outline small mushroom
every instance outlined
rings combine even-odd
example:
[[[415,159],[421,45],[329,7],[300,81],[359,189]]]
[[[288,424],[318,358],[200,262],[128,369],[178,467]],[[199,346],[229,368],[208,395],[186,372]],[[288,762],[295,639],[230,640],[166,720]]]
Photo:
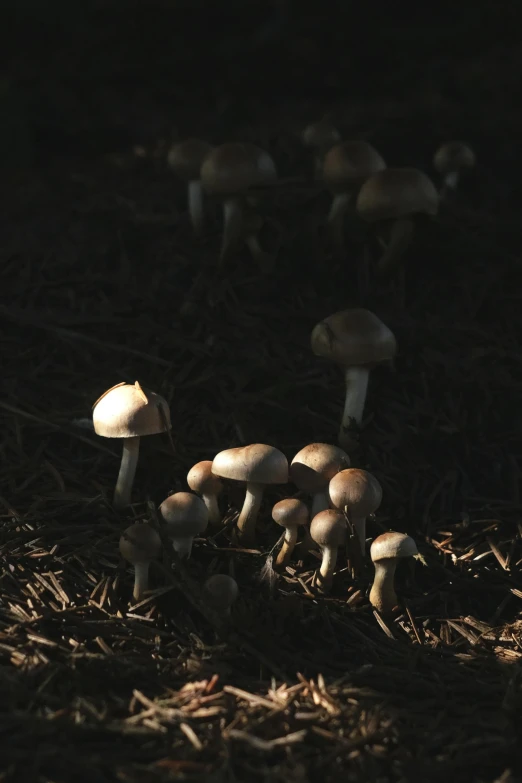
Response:
[[[227,260],[236,250],[244,236],[244,225],[245,195],[250,188],[258,187],[274,181],[277,177],[275,164],[270,155],[255,145],[248,143],[227,143],[214,148],[206,158],[201,168],[201,179],[203,190],[223,200],[224,222],[224,231],[220,256],[221,263]]]
[[[341,141],[341,135],[328,118],[324,117],[322,120],[310,124],[306,126],[302,134],[302,140],[305,147],[312,150],[314,154],[314,158],[315,172],[318,177],[321,174],[324,157],[330,148]]]
[[[274,447],[263,444],[254,444],[246,446],[228,449],[217,454],[213,461],[212,468],[214,475],[227,479],[246,483],[246,494],[242,510],[237,523],[237,531],[238,541],[244,546],[255,546],[255,534],[256,522],[263,496],[265,486],[275,484],[286,484],[288,480],[288,463],[284,454]]]
[[[290,559],[297,542],[299,526],[308,525],[309,517],[309,513],[307,507],[302,501],[292,498],[288,498],[280,501],[275,504],[272,510],[272,518],[279,525],[285,528],[285,535],[284,540],[275,562],[276,568],[281,568],[287,565]]]
[[[398,600],[394,585],[394,577],[397,565],[400,559],[408,557],[419,557],[419,555],[415,541],[408,535],[396,532],[386,532],[375,539],[371,546],[370,555],[375,567],[375,578],[369,596],[371,604],[380,612],[384,614],[392,613],[397,605]]]
[[[336,510],[328,509],[316,515],[311,522],[310,531],[311,538],[320,548],[322,552],[322,562],[318,573],[316,577],[318,586],[325,592],[331,588],[339,548],[345,545],[347,536],[346,520],[343,514]]]
[[[383,239],[384,251],[378,263],[379,271],[387,271],[397,263],[410,245],[414,231],[414,217],[421,213],[432,216],[437,215],[439,204],[439,196],[434,184],[426,174],[416,168],[387,168],[369,177],[362,186],[357,197],[356,208],[358,215],[369,223],[376,223],[382,230],[389,229],[388,240]]]
[[[188,191],[188,208],[194,231],[197,235],[202,235],[204,227],[204,214],[203,193],[200,176],[201,167],[205,158],[212,151],[212,145],[205,141],[195,138],[191,138],[171,146],[167,159],[168,164],[173,172],[187,183]]]
[[[465,170],[472,169],[476,163],[476,157],[474,152],[466,143],[459,141],[450,141],[440,146],[436,151],[433,162],[437,172],[442,175],[444,184],[441,195],[444,195],[445,190],[455,190],[460,180],[461,173]]]
[[[344,218],[357,192],[365,180],[372,175],[386,168],[385,161],[373,146],[363,141],[347,141],[335,145],[328,151],[324,159],[322,171],[325,184],[334,195],[328,219],[333,241],[338,249],[344,249]]]
[[[165,399],[159,395],[144,389],[137,382],[133,385],[121,383],[106,391],[96,402],[93,407],[93,423],[95,432],[102,437],[124,439],[121,465],[114,493],[113,504],[115,508],[120,509],[130,504],[132,488],[139,456],[140,437],[162,433],[171,427],[169,406]]]
[[[231,577],[225,574],[214,574],[205,581],[204,585],[204,589],[208,602],[217,613],[226,616],[231,615],[231,607],[237,599],[239,592],[237,582]]]
[[[347,450],[354,447],[352,435],[354,421],[357,426],[361,426],[366,398],[370,370],[378,364],[391,361],[395,355],[397,347],[395,337],[389,328],[373,313],[365,309],[351,309],[332,314],[314,327],[311,337],[311,346],[314,354],[331,360],[343,367],[345,372],[346,392],[345,403],[339,435],[339,444]]]
[[[159,510],[162,517],[166,523],[167,533],[175,550],[181,558],[190,558],[194,537],[201,533],[206,529],[208,521],[208,511],[204,502],[196,495],[186,492],[179,492],[171,495],[164,500],[160,506]]]
[[[349,468],[338,473],[330,482],[328,490],[331,503],[335,509],[347,510],[349,519],[353,526],[359,542],[362,555],[365,555],[366,529],[366,519],[378,509],[382,500],[382,488],[377,479],[369,472],[361,469]]]
[[[204,503],[208,511],[208,517],[210,525],[216,527],[220,525],[222,520],[222,515],[218,503],[218,497],[221,493],[223,488],[222,482],[212,472],[212,460],[204,460],[194,465],[190,470],[187,476],[187,482],[190,489],[202,497]]]
[[[291,463],[289,472],[291,481],[302,491],[313,496],[311,513],[312,519],[320,512],[329,508],[328,491],[328,485],[331,479],[340,471],[350,466],[350,459],[344,450],[337,446],[321,443],[313,443],[306,446],[297,453]]]
[[[148,578],[150,562],[161,553],[161,540],[157,532],[150,525],[136,523],[127,528],[122,535],[119,542],[119,547],[122,557],[134,566],[135,574],[133,597],[136,601],[140,600],[148,588]]]

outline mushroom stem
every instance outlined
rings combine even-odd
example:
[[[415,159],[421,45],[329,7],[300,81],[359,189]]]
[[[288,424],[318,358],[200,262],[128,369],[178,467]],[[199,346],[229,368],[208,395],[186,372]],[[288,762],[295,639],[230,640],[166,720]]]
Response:
[[[222,516],[219,507],[216,495],[206,494],[202,494],[202,498],[208,511],[209,517],[209,522],[212,527],[217,527],[221,524],[222,520]]]
[[[145,562],[138,562],[134,564],[135,576],[133,594],[133,599],[137,601],[140,600],[148,589],[148,576],[150,563],[147,561]]]
[[[402,218],[394,221],[391,227],[388,242],[387,240],[386,247],[377,264],[378,270],[382,273],[391,271],[395,267],[410,245],[413,237],[414,227],[413,219],[407,218]]]
[[[297,526],[294,526],[285,528],[285,535],[283,543],[275,562],[275,567],[283,567],[288,563],[297,542],[298,532]]]
[[[189,181],[188,186],[188,208],[193,228],[196,235],[199,236],[203,233],[204,227],[204,212],[203,191],[200,179],[198,179]]]
[[[330,589],[333,579],[333,574],[337,560],[338,548],[330,546],[322,548],[322,560],[318,575],[318,583],[320,587],[327,590]]]
[[[173,548],[182,559],[186,559],[190,558],[192,550],[193,541],[193,537],[177,537],[175,538],[171,538]]]
[[[122,509],[130,504],[132,489],[136,471],[139,455],[139,451],[140,437],[130,437],[123,440],[123,448],[120,469],[113,497],[113,504],[116,509]]]
[[[338,250],[344,250],[344,219],[349,207],[352,197],[352,193],[339,193],[334,196],[328,218],[328,222],[332,240]]]
[[[322,492],[318,492],[313,495],[312,505],[311,510],[311,520],[319,513],[324,510],[326,510],[330,507],[328,495],[327,491]]]
[[[366,517],[349,517],[352,524],[359,542],[362,555],[364,557],[366,550]]]
[[[345,448],[349,448],[352,442],[349,436],[350,430],[353,430],[354,422],[359,426],[361,425],[366,398],[369,379],[369,368],[365,366],[359,366],[357,367],[348,367],[345,371],[346,395],[339,436],[339,444]]]
[[[246,486],[246,493],[244,503],[237,524],[237,534],[238,542],[244,546],[255,545],[255,533],[256,521],[263,497],[264,485],[252,482],[248,482]]]
[[[237,248],[241,239],[242,235],[244,220],[244,209],[241,200],[237,198],[230,198],[225,200],[223,206],[224,226],[222,244],[220,255],[220,261],[222,265]]]
[[[396,558],[389,558],[374,563],[375,567],[375,575],[369,597],[371,603],[377,610],[383,614],[391,614],[397,605],[398,601],[397,595],[394,588],[394,578],[397,562]]]
[[[274,264],[274,260],[271,254],[266,252],[261,248],[257,234],[251,234],[245,237],[245,242],[252,256],[259,266],[262,271],[267,273],[272,271]]]

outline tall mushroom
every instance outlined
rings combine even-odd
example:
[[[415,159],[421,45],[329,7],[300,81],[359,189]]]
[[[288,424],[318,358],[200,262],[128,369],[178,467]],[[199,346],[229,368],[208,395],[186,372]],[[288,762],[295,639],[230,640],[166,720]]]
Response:
[[[323,117],[323,119],[309,124],[305,128],[302,134],[302,141],[305,147],[313,151],[314,155],[314,160],[315,172],[318,177],[321,173],[324,157],[330,148],[342,140],[339,132],[327,117]]]
[[[212,151],[212,145],[205,141],[195,138],[190,138],[182,142],[173,145],[169,151],[167,159],[170,169],[179,177],[187,182],[188,194],[187,193],[188,207],[195,235],[202,235],[204,226],[204,212],[203,193],[200,176],[201,167],[205,157]]]
[[[441,195],[443,195],[446,189],[452,190],[456,189],[460,180],[461,173],[465,170],[472,169],[476,163],[476,157],[474,152],[466,143],[459,141],[450,141],[440,146],[435,153],[433,162],[436,170],[443,178],[444,186]]]
[[[159,395],[145,389],[136,381],[134,385],[120,383],[105,392],[96,402],[93,407],[93,421],[95,433],[103,437],[124,439],[121,465],[114,493],[113,504],[115,508],[120,509],[130,504],[132,488],[139,456],[140,437],[162,433],[171,427],[169,406],[165,399]]]
[[[190,558],[194,538],[206,529],[208,522],[208,510],[203,501],[196,495],[185,492],[179,492],[171,495],[164,500],[160,506],[159,511],[166,524],[167,533],[176,552],[183,558]]]
[[[122,557],[134,566],[135,576],[133,595],[134,600],[140,600],[148,588],[148,579],[150,562],[160,554],[161,548],[161,540],[157,532],[150,525],[136,523],[127,528],[120,538],[119,547]]]
[[[325,156],[322,169],[324,182],[334,196],[328,218],[328,222],[334,243],[338,249],[344,249],[344,218],[357,192],[365,180],[372,175],[386,168],[386,164],[383,158],[372,145],[363,141],[346,141],[332,146]]]
[[[329,508],[328,491],[328,485],[331,479],[340,471],[350,466],[350,459],[344,450],[337,446],[321,443],[313,443],[306,446],[297,453],[290,464],[290,479],[297,487],[301,491],[313,496],[311,514],[312,518],[321,511]]]
[[[237,529],[238,541],[245,546],[255,546],[255,531],[257,518],[266,485],[284,484],[288,483],[288,463],[284,454],[274,447],[263,444],[253,444],[246,446],[228,449],[217,454],[213,461],[212,472],[219,477],[246,483],[246,494],[242,510],[237,523]]]
[[[290,559],[297,542],[298,532],[299,527],[307,524],[309,520],[309,513],[305,504],[300,500],[293,498],[288,498],[280,501],[275,504],[272,510],[272,518],[279,525],[285,528],[285,535],[284,540],[275,562],[276,568],[281,568],[286,565]]]
[[[275,180],[277,176],[275,164],[270,155],[255,145],[248,143],[227,143],[214,148],[206,158],[201,168],[201,180],[203,188],[208,193],[217,197],[223,201],[224,221],[224,230],[220,258],[222,264],[230,255],[234,253],[244,236],[244,224],[245,194],[249,189],[267,184]]]
[[[222,515],[218,503],[218,497],[221,493],[223,488],[222,482],[212,472],[212,460],[204,460],[194,465],[190,470],[187,476],[187,483],[190,489],[200,495],[207,509],[209,522],[213,527],[219,526],[222,520]]]
[[[408,557],[420,557],[414,540],[406,534],[394,532],[387,532],[376,538],[371,545],[370,555],[375,567],[375,575],[369,598],[372,605],[380,612],[384,614],[392,613],[396,607],[398,600],[394,585],[394,578],[397,565],[400,559]]]
[[[361,469],[349,468],[338,473],[330,482],[328,490],[332,505],[339,510],[347,510],[349,519],[353,526],[359,543],[362,555],[365,555],[366,529],[366,519],[378,509],[382,500],[382,488],[377,479],[369,472]]]
[[[387,168],[368,178],[361,188],[357,197],[356,208],[358,215],[369,223],[376,223],[384,245],[384,251],[378,262],[378,268],[383,272],[388,270],[396,264],[410,245],[414,231],[414,221],[417,214],[437,215],[439,204],[439,195],[431,179],[420,170],[413,168]],[[384,232],[388,234],[387,240],[381,236]]]
[[[345,373],[346,391],[345,403],[339,435],[339,444],[348,451],[354,444],[351,434],[354,429],[354,421],[357,427],[361,425],[367,391],[370,370],[378,364],[393,360],[397,349],[395,337],[388,327],[373,313],[365,309],[351,309],[332,314],[314,327],[311,337],[311,345],[313,353],[333,361],[342,367]]]
[[[204,592],[209,603],[216,612],[225,616],[229,616],[231,612],[231,607],[237,599],[239,592],[237,582],[231,577],[225,574],[214,574],[205,581],[204,586]]]
[[[322,552],[322,562],[316,578],[316,582],[319,588],[326,592],[331,589],[337,559],[338,549],[346,544],[347,533],[346,520],[343,514],[336,510],[328,509],[316,515],[311,522],[310,531],[311,538],[320,548]]]

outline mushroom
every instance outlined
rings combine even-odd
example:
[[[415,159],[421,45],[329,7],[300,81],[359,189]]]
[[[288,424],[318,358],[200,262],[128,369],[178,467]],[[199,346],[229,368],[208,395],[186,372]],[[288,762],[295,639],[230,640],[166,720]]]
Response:
[[[331,147],[341,141],[341,137],[339,131],[335,128],[326,116],[322,120],[310,124],[306,126],[302,134],[302,139],[304,146],[314,151],[315,172],[318,177],[321,173],[324,157]]]
[[[322,170],[324,182],[334,195],[328,219],[332,237],[338,249],[343,249],[344,245],[343,224],[344,218],[352,200],[365,180],[372,175],[386,168],[385,161],[373,146],[363,141],[347,141],[335,145],[328,151],[324,159]]]
[[[416,168],[388,168],[376,173],[367,179],[359,191],[356,204],[357,213],[365,221],[389,227],[389,236],[386,242],[383,238],[384,250],[377,267],[382,271],[390,269],[402,256],[409,246],[413,236],[415,215],[421,213],[433,216],[438,212],[439,196],[433,183],[426,174]]]
[[[196,495],[186,492],[179,492],[171,495],[164,500],[159,508],[160,514],[166,523],[167,533],[175,550],[181,558],[190,558],[194,537],[206,529],[208,521],[208,511],[204,502]]]
[[[239,591],[237,583],[233,578],[225,574],[214,574],[205,581],[204,585],[204,589],[208,602],[217,613],[227,616],[231,614],[231,608],[233,604],[237,599]]]
[[[316,515],[311,522],[310,531],[311,539],[322,549],[322,562],[316,578],[318,586],[325,592],[331,588],[339,548],[346,543],[347,533],[346,519],[343,514],[336,510],[328,509]]]
[[[224,230],[220,258],[222,264],[235,250],[244,235],[244,198],[248,189],[264,185],[275,180],[277,176],[275,164],[270,155],[255,145],[248,143],[227,143],[214,148],[206,158],[201,168],[201,181],[204,190],[210,194],[218,197],[223,201],[224,221]]]
[[[420,558],[414,539],[405,534],[396,532],[386,532],[375,539],[371,545],[370,554],[375,567],[375,575],[369,598],[372,605],[380,612],[384,614],[391,613],[397,605],[398,600],[394,586],[394,577],[397,565],[400,559],[408,557]]]
[[[444,186],[441,193],[443,196],[446,189],[453,190],[457,188],[460,178],[461,172],[466,169],[470,169],[474,167],[476,163],[476,157],[474,152],[466,143],[459,141],[450,141],[440,146],[435,153],[433,163],[437,172],[443,176]]]
[[[161,396],[141,387],[137,380],[134,385],[122,383],[116,385],[104,393],[93,405],[93,423],[95,432],[102,437],[124,439],[121,465],[114,493],[113,504],[115,508],[120,509],[130,504],[132,488],[139,456],[140,437],[162,433],[171,428],[170,413],[167,401]]]
[[[276,568],[281,568],[288,563],[297,542],[298,532],[299,526],[306,525],[309,520],[309,513],[307,507],[302,501],[292,498],[288,498],[280,501],[275,504],[272,510],[272,519],[279,525],[285,528],[285,534],[283,543],[275,562]]]
[[[353,423],[361,425],[367,391],[370,370],[378,364],[393,360],[397,349],[395,337],[389,328],[373,313],[365,309],[351,309],[332,314],[314,327],[311,337],[311,346],[314,354],[332,360],[345,369],[346,395],[339,436],[339,445],[348,450],[353,447],[354,443],[350,434],[353,430]]]
[[[289,471],[290,479],[300,491],[313,495],[311,514],[312,518],[321,511],[329,508],[328,493],[328,485],[330,481],[337,473],[350,466],[350,460],[347,454],[337,446],[321,443],[313,443],[306,446],[297,453],[291,462]]]
[[[190,470],[187,476],[187,482],[190,489],[200,495],[208,511],[208,519],[210,524],[215,527],[219,526],[222,520],[222,515],[218,503],[218,496],[222,492],[223,486],[222,482],[212,473],[212,460],[204,460],[194,465]]]
[[[213,461],[212,472],[217,476],[231,480],[246,482],[246,494],[242,510],[237,523],[237,531],[238,541],[245,546],[255,545],[255,532],[256,522],[263,496],[265,485],[288,483],[288,463],[284,454],[274,447],[262,444],[255,444],[246,446],[228,449],[217,454]]]
[[[122,557],[134,566],[135,574],[133,597],[136,601],[140,600],[148,588],[148,578],[150,562],[160,554],[161,548],[161,540],[157,532],[150,525],[136,523],[127,528],[120,538],[119,547]]]
[[[200,172],[203,161],[213,148],[208,142],[195,138],[190,138],[172,146],[168,154],[168,164],[175,174],[187,182],[188,192],[188,208],[194,230],[197,235],[201,235],[204,227],[204,216],[203,193],[200,176]]]
[[[361,469],[349,468],[338,473],[330,482],[328,490],[331,503],[333,507],[343,511],[347,509],[348,517],[354,528],[359,542],[362,555],[365,555],[366,529],[366,518],[378,509],[382,500],[382,488],[377,479],[369,472]]]

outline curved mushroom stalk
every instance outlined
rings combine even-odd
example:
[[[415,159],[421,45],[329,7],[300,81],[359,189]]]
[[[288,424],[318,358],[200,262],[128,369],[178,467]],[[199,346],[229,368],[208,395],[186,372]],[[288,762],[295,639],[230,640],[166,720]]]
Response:
[[[196,235],[199,236],[203,235],[205,221],[204,210],[203,191],[201,181],[197,179],[189,181],[188,186],[188,208],[193,228]]]
[[[359,427],[362,423],[363,415],[369,380],[369,375],[370,371],[368,367],[361,366],[359,367],[350,367],[345,370],[346,394],[339,436],[339,444],[346,449],[353,447],[353,437],[351,434],[354,429],[354,424]]]
[[[378,262],[377,266],[380,273],[387,273],[393,270],[398,264],[411,243],[413,238],[414,228],[414,223],[412,219],[408,218],[401,218],[393,221],[390,231],[389,238],[385,245],[385,249]]]
[[[113,498],[113,504],[116,509],[122,509],[131,504],[131,496],[139,455],[140,437],[130,437],[123,440],[123,447],[121,464]]]
[[[298,529],[295,525],[294,527],[287,527],[284,536],[284,540],[275,562],[275,568],[282,568],[287,565],[290,560],[292,554],[297,542],[298,534]]]
[[[240,198],[228,198],[223,205],[224,229],[220,257],[221,264],[224,264],[237,250],[243,237],[244,215],[244,207]]]
[[[333,576],[337,560],[338,548],[330,546],[322,548],[322,560],[320,568],[316,575],[316,583],[319,589],[323,592],[328,592],[331,588],[333,580]]]
[[[240,544],[247,547],[255,545],[255,535],[256,523],[263,497],[264,489],[264,485],[252,482],[246,483],[246,493],[243,507],[237,522],[237,539]]]
[[[375,575],[369,597],[371,605],[383,614],[391,614],[398,604],[398,600],[394,585],[394,579],[397,563],[397,559],[391,558],[375,562]]]
[[[344,221],[347,213],[349,209],[352,198],[352,193],[339,193],[334,196],[328,218],[328,225],[332,242],[338,252],[342,252],[345,250]]]
[[[137,562],[134,564],[135,576],[133,592],[133,600],[139,601],[148,589],[149,562]]]

